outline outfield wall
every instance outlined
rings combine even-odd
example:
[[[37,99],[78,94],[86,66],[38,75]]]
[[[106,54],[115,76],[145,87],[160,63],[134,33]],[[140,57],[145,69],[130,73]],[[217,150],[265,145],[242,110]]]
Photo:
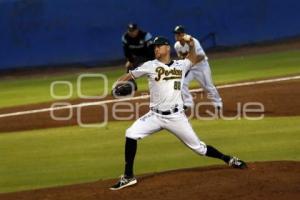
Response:
[[[186,26],[187,30],[199,39],[210,33],[214,33],[216,45],[229,46],[245,44],[300,35],[300,1],[294,0],[253,0],[249,1],[231,0],[191,0],[187,1],[175,0],[125,0],[121,1],[113,0],[108,1],[92,0],[0,0],[0,69],[8,69],[32,66],[57,65],[75,63],[88,64],[99,63],[110,60],[122,58],[121,35],[125,30],[128,22],[133,21],[137,23],[144,29],[149,31],[154,35],[165,35],[173,41],[172,28],[179,23]],[[215,44],[209,40],[205,42],[205,46],[210,46]]]

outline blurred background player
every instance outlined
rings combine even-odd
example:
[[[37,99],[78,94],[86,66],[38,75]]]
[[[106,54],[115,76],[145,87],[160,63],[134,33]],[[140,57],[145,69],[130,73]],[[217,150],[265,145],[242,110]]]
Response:
[[[146,32],[140,29],[137,24],[133,23],[129,23],[127,29],[127,30],[122,36],[122,41],[124,54],[126,58],[126,63],[125,65],[127,72],[134,69],[146,61],[154,59],[154,50],[152,45],[152,35],[148,32]],[[135,91],[137,88],[136,81],[132,80],[130,80],[134,83],[135,87]]]
[[[208,61],[208,59],[203,49],[200,44],[200,43],[197,39],[193,37],[195,45],[196,54],[201,56],[201,61],[195,64],[196,65],[186,73],[183,85],[182,92],[184,103],[185,108],[192,108],[194,105],[193,98],[189,90],[189,83],[195,78],[198,82],[198,83],[202,85],[203,89],[207,92],[207,96],[212,102],[215,108],[219,110],[222,109],[223,105],[222,100],[216,88],[213,83],[211,74],[211,70]],[[189,47],[183,38],[185,34],[186,35],[184,27],[181,25],[179,25],[174,28],[173,32],[175,35],[175,39],[176,41],[174,45],[175,50],[177,54],[180,59],[185,59],[189,51]]]

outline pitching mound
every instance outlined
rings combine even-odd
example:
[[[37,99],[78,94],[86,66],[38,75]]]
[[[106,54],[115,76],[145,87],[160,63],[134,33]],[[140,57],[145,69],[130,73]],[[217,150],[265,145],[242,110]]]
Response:
[[[7,194],[0,195],[0,199],[11,200],[27,200],[31,199],[38,200],[97,200],[128,200],[189,200],[198,199],[209,200],[234,199],[239,200],[243,199],[252,200],[256,199],[267,200],[275,200],[300,199],[300,162],[290,161],[278,161],[276,162],[270,162],[250,163],[248,169],[244,170],[233,169],[226,166],[216,166],[172,171],[161,173],[146,175],[138,178],[139,183],[135,186],[118,191],[111,191],[107,188],[117,180],[100,181],[92,183],[68,186]]]

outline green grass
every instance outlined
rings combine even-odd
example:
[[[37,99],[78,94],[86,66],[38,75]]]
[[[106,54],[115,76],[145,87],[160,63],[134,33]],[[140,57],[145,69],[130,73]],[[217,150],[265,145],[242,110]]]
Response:
[[[244,80],[255,79],[259,79],[267,77],[281,76],[286,75],[293,73],[300,73],[300,51],[289,51],[287,52],[282,52],[272,53],[257,55],[253,55],[245,57],[243,56],[234,58],[213,60],[212,62],[214,78],[216,81],[216,83],[236,82]]]
[[[68,127],[0,134],[0,193],[71,184],[94,181],[101,179],[116,178],[123,172],[123,154],[124,132],[133,122],[110,122],[106,128],[90,128]],[[203,141],[216,147],[224,152],[236,155],[248,161],[281,160],[300,160],[300,117],[277,117],[256,121],[239,120],[231,121],[216,120],[212,121],[192,121],[193,127]],[[140,174],[175,169],[209,165],[214,164],[221,164],[222,162],[210,158],[200,157],[184,146],[178,139],[164,131],[162,131],[139,142],[135,168],[136,174]]]
[[[216,84],[221,84],[246,80],[288,75],[300,73],[300,53],[299,49],[294,51],[280,52],[257,55],[210,60],[214,80]],[[72,94],[72,98],[78,98],[76,81],[79,74],[71,74],[57,77],[45,75],[43,77],[21,78],[11,80],[7,79],[0,80],[0,107],[5,107],[26,104],[37,103],[55,100],[50,96],[50,86],[53,81],[70,81],[73,86]],[[103,80],[98,78],[91,78],[82,80],[82,90],[85,95],[91,95],[91,96],[103,94]],[[118,70],[101,72],[108,77],[108,92],[112,87],[113,82],[124,72],[123,67]],[[69,93],[66,87],[62,86],[55,87],[55,94],[60,95],[68,95]],[[147,90],[147,83],[145,78],[138,80],[140,92]],[[195,81],[191,83],[191,87],[195,87],[199,85]]]
[[[69,91],[69,88],[64,85],[60,84],[54,87],[54,92],[56,96],[66,96],[71,94],[71,99],[78,98],[77,85],[77,80],[80,74],[72,74],[74,75],[54,76],[48,76],[25,78],[9,80],[0,80],[0,107],[6,107],[27,104],[37,103],[51,101],[55,100],[51,95],[50,90],[51,84],[55,81],[66,81],[70,82],[72,86],[71,91]],[[104,82],[102,78],[86,78],[82,80],[81,90],[83,95],[98,96],[103,94],[104,90],[103,86]],[[122,70],[117,70],[109,72],[102,73],[108,77],[108,88],[112,88],[114,81],[118,79],[118,77],[122,75]],[[110,94],[110,89],[108,91]]]

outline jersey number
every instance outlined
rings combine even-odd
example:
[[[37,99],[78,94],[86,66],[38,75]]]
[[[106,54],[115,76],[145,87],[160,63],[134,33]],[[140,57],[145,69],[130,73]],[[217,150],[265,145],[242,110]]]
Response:
[[[174,90],[180,90],[181,88],[181,82],[179,81],[174,81]]]

